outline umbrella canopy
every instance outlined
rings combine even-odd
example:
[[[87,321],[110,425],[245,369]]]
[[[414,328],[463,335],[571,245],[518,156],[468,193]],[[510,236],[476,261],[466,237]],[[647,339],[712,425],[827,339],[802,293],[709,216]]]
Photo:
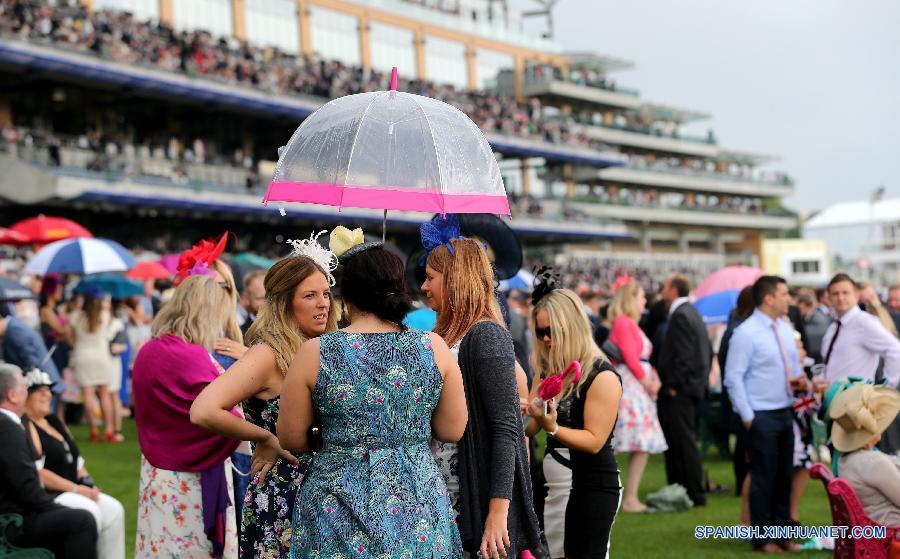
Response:
[[[41,215],[21,221],[10,226],[10,229],[26,236],[29,243],[48,243],[65,239],[76,238],[89,238],[93,236],[89,231],[74,221],[64,218]]]
[[[267,269],[274,265],[276,260],[271,259],[250,253],[242,253],[235,256],[230,263],[231,265],[238,264],[247,264],[262,269]]]
[[[710,324],[727,323],[732,310],[736,307],[738,297],[741,290],[734,289],[717,292],[700,298],[694,301],[694,305],[702,317],[706,324]]]
[[[96,288],[116,299],[122,299],[143,294],[144,288],[142,283],[119,274],[106,273],[87,276],[78,283],[75,288],[75,293],[81,293],[92,288]]]
[[[51,273],[60,273],[91,274],[103,272],[126,271],[134,267],[137,263],[124,247],[118,243],[107,239],[93,238],[79,238],[59,241],[49,244],[39,251],[25,267],[24,272],[28,274],[43,276]]]
[[[180,254],[168,254],[163,256],[159,259],[159,263],[171,274],[169,275],[174,275],[177,273]]]
[[[21,245],[29,243],[29,238],[24,234],[8,228],[0,227],[0,244],[9,245]]]
[[[523,269],[517,272],[514,276],[506,280],[500,281],[499,289],[502,291],[508,291],[515,289],[522,291],[530,291],[533,289],[535,277],[532,273]]]
[[[168,278],[172,275],[163,265],[158,262],[144,261],[139,263],[125,275],[129,278],[140,280],[155,279],[164,279]]]
[[[338,98],[323,106],[305,120],[279,155],[279,161],[263,201],[306,202],[333,206],[446,213],[490,213],[508,215],[510,211],[499,168],[490,146],[480,129],[459,109],[437,100],[393,90],[397,86],[392,78],[392,90],[365,93]]]
[[[13,280],[5,278],[0,278],[0,301],[6,302],[11,301],[27,300],[35,299],[33,292],[25,286]]]
[[[764,271],[758,268],[743,266],[729,266],[712,273],[703,280],[693,292],[693,296],[698,299],[714,293],[730,290],[740,290],[756,281],[760,276],[764,275]]]

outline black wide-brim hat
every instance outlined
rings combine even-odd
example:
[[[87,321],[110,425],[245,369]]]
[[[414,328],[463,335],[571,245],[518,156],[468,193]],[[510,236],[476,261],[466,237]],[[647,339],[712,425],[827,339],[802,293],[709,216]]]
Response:
[[[523,250],[517,234],[498,216],[491,214],[455,214],[459,221],[461,234],[465,237],[478,239],[489,245],[494,257],[493,265],[497,280],[504,280],[513,277],[521,268],[523,264]],[[424,264],[421,260],[426,251],[421,247],[410,255],[406,266],[408,283],[417,289],[424,281],[425,277]]]

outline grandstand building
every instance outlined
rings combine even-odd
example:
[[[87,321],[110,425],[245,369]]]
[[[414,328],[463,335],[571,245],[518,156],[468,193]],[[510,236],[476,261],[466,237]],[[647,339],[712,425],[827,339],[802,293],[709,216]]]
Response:
[[[380,223],[380,212],[304,205],[287,206],[287,216],[259,203],[278,151],[302,120],[331,97],[386,88],[389,68],[399,66],[401,89],[446,100],[467,113],[483,129],[499,160],[513,208],[512,226],[528,241],[566,244],[569,253],[621,262],[653,260],[713,268],[728,262],[760,262],[764,235],[796,228],[796,216],[780,207],[780,200],[793,191],[787,175],[759,169],[773,157],[722,148],[713,133],[694,138],[679,131],[708,114],[646,101],[635,90],[619,86],[615,73],[631,66],[628,61],[587,53],[564,53],[557,43],[523,33],[521,17],[502,0],[81,0],[3,2],[0,12],[0,122],[4,154],[0,153],[0,207],[8,218],[65,208],[99,230],[122,236],[166,233],[173,219],[203,232],[229,226],[270,240],[273,225],[291,229],[332,226],[335,222]],[[391,229],[401,243],[411,242],[423,215],[398,212],[391,214]]]

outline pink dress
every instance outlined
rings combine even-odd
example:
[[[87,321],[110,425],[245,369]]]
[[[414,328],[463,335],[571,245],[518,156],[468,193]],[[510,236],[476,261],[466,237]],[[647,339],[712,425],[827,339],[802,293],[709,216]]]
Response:
[[[619,321],[630,321],[621,325],[638,334],[642,342],[639,355],[623,355],[625,362],[616,364],[616,368],[622,377],[623,391],[617,421],[615,426],[613,443],[615,452],[636,452],[661,453],[668,449],[658,418],[656,402],[652,400],[627,363],[641,367],[640,376],[655,374],[648,360],[652,350],[652,344],[632,319],[623,316],[617,319],[614,329],[620,326]],[[635,349],[627,347],[619,347],[624,354]]]

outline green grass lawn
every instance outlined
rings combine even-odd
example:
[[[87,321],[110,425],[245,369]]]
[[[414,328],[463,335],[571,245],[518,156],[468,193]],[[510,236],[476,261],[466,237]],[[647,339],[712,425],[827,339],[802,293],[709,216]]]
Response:
[[[677,514],[619,514],[613,527],[611,557],[669,558],[700,557],[720,558],[759,557],[751,553],[749,542],[718,540],[694,540],[694,528],[698,525],[734,525],[739,522],[740,500],[729,493],[708,496],[708,506]],[[126,529],[127,557],[133,556],[139,476],[139,449],[133,421],[127,418],[123,427],[127,442],[116,445],[88,443],[88,432],[85,426],[76,426],[72,429],[87,462],[87,467],[100,487],[107,493],[119,499],[126,510]],[[805,525],[831,525],[831,520],[826,495],[820,481],[811,480],[802,504],[800,521]],[[649,463],[642,485],[641,497],[666,485],[662,456],[654,456]],[[733,485],[730,463],[713,457],[712,451],[705,465],[714,483]],[[800,555],[823,558],[831,552],[805,552]],[[623,456],[619,463],[624,481],[627,459]]]

